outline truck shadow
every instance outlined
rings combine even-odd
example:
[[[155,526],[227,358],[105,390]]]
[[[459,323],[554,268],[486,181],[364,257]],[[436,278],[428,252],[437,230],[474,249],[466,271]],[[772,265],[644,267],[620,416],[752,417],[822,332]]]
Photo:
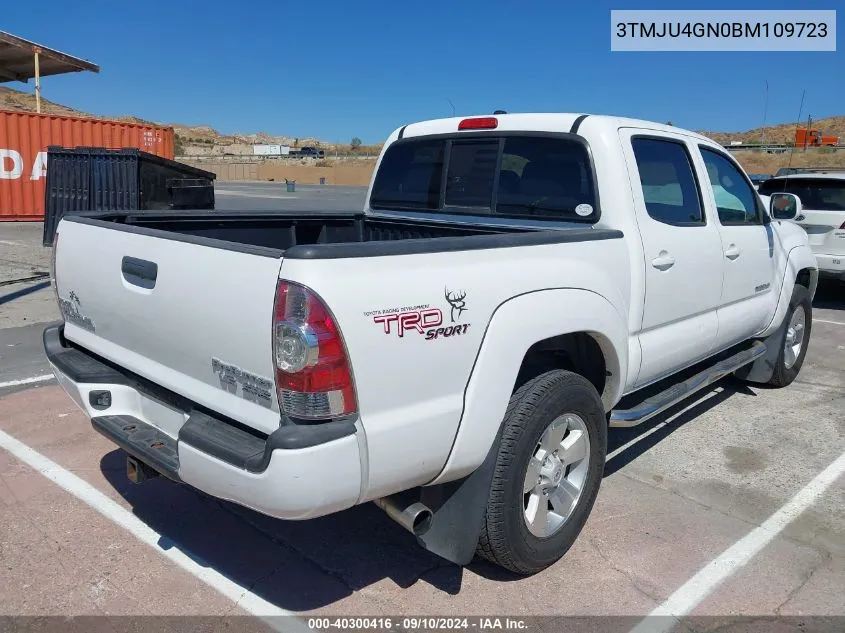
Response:
[[[2,305],[36,292],[50,286],[50,280],[46,281],[43,281],[3,295],[0,295],[0,305]]]
[[[815,297],[813,303],[813,308],[840,310],[845,311],[845,282],[828,279],[820,279],[818,285]]]
[[[461,590],[463,569],[421,549],[412,537],[370,503],[328,516],[306,521],[281,521],[209,496],[186,485],[177,484],[160,476],[141,485],[132,484],[125,476],[125,453],[116,449],[101,458],[100,469],[109,483],[131,506],[135,516],[163,536],[158,544],[164,549],[178,548],[202,565],[215,570],[278,607],[295,612],[309,611],[335,603],[366,587],[387,579],[404,590],[421,581],[453,596]],[[717,383],[721,390],[714,390],[685,412],[677,414],[689,401],[635,428],[610,430],[608,453],[622,449],[609,458],[603,475],[607,478],[670,435],[676,429],[737,393],[753,393],[742,382],[729,379]],[[477,558],[467,568],[486,579],[508,582],[523,578]],[[673,415],[678,415],[666,426],[659,425]]]
[[[665,439],[685,424],[722,403],[733,395],[739,393],[754,396],[755,392],[740,380],[728,377],[716,383],[709,389],[681,402],[659,415],[639,425],[628,428],[615,428],[609,430],[607,452],[609,456],[605,464],[604,477],[610,476]],[[671,418],[670,423],[663,424]]]
[[[307,521],[281,521],[207,495],[186,485],[177,484],[161,477],[136,485],[125,477],[125,453],[115,449],[101,459],[100,468],[109,483],[131,506],[133,513],[142,521],[163,536],[159,543],[163,549],[178,548],[202,565],[213,569],[278,607],[295,612],[312,610],[337,602],[370,585],[388,579],[404,590],[421,580],[449,594],[457,594],[461,589],[462,569],[420,548],[412,537],[372,504],[364,504],[333,515]]]

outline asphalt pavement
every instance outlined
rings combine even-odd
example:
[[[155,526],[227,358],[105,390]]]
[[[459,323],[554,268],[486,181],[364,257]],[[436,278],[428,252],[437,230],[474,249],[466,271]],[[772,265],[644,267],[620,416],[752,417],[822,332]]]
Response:
[[[318,185],[295,185],[295,192],[287,192],[285,182],[260,182],[223,181],[215,183],[215,207],[219,210],[285,210],[309,212],[328,211],[363,211],[367,187]]]

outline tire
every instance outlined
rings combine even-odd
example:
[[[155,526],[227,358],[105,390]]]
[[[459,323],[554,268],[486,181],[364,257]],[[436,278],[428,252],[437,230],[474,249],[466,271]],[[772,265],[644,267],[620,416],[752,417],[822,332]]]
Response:
[[[590,513],[602,480],[607,444],[607,418],[599,395],[593,385],[581,376],[564,370],[553,370],[536,377],[519,388],[511,397],[504,420],[493,478],[477,552],[482,557],[516,574],[529,575],[542,570],[560,559],[574,543]],[[535,518],[540,516],[540,504],[546,503],[546,510],[554,510],[551,499],[573,501],[568,517],[548,535],[532,533],[542,529],[542,520],[530,525],[527,507],[536,508]],[[545,464],[544,470],[531,473],[552,473],[545,479],[538,475],[537,487],[526,494],[525,487],[533,484],[533,477],[527,475],[529,461],[535,459],[541,448],[539,441],[544,438],[551,438],[550,446],[560,446],[564,458],[551,466],[545,461],[532,461],[532,465]],[[571,477],[581,480],[579,495],[572,497],[556,493],[545,503],[543,496],[534,494],[540,487],[539,481],[551,482],[562,474],[564,481]],[[562,442],[554,443],[563,425],[579,431],[567,430],[565,437],[580,442],[585,436],[589,444],[578,449],[587,456],[587,461],[574,462],[568,467],[560,468],[570,452]],[[552,512],[546,526],[553,526],[562,517]]]
[[[800,285],[795,285],[787,312],[784,318],[786,326],[782,336],[779,341],[779,352],[771,379],[766,383],[775,387],[784,387],[792,383],[798,374],[804,361],[809,343],[812,326],[812,308],[808,289]],[[791,326],[794,317],[799,310],[804,310],[804,322],[800,350],[797,354],[791,355],[787,354],[787,340],[790,336]]]

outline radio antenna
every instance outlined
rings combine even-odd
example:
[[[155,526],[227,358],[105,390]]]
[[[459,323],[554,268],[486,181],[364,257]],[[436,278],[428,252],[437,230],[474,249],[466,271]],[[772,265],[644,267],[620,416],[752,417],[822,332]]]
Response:
[[[764,106],[763,119],[761,129],[761,146],[765,146],[765,129],[767,117],[767,111],[769,91],[769,87],[768,80],[765,80],[765,91]]]
[[[802,93],[801,103],[800,103],[798,116],[796,125],[794,138],[797,137],[797,133],[799,128],[801,124],[801,118],[806,91],[806,88]],[[793,142],[792,148],[790,152],[788,164],[787,169],[791,168],[791,163],[795,148],[795,142]],[[786,187],[786,180],[784,180],[784,191]],[[787,170],[787,176],[789,175]]]

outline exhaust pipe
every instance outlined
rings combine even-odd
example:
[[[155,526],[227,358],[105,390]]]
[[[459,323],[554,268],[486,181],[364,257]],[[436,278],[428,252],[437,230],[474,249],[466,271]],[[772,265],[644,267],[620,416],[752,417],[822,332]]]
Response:
[[[430,529],[433,517],[433,511],[417,499],[406,493],[399,494],[374,500],[375,504],[379,507],[394,521],[417,537],[422,536]]]

